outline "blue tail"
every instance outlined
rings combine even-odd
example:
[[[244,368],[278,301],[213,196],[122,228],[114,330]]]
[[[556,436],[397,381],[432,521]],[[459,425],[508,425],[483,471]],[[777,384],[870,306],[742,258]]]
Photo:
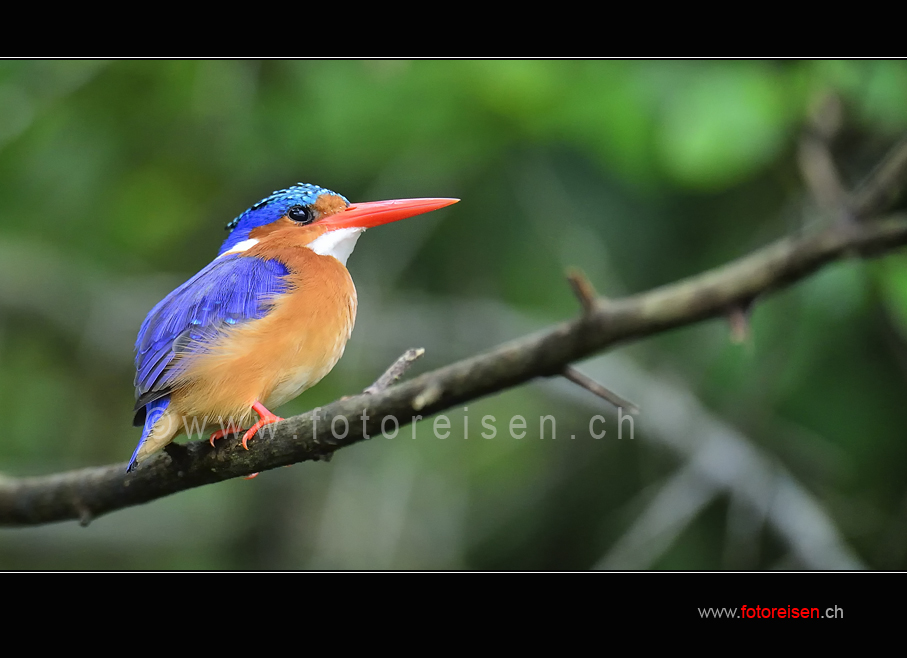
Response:
[[[161,417],[166,410],[170,403],[170,397],[166,396],[148,403],[145,408],[146,415],[141,437],[127,467],[126,472],[128,473],[135,469],[137,465],[136,461],[138,452],[144,444],[154,425]]]

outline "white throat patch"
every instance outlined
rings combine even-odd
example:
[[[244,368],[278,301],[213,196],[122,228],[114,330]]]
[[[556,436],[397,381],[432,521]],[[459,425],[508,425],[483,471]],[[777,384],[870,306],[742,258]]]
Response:
[[[365,229],[359,228],[342,228],[325,233],[306,246],[319,255],[332,256],[342,263],[345,266],[349,256],[353,251],[359,237]]]

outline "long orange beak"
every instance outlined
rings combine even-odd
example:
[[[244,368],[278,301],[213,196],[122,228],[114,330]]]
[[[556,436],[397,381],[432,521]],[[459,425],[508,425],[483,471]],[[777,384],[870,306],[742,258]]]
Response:
[[[345,210],[325,218],[317,223],[328,226],[332,230],[343,228],[360,228],[365,229],[436,210],[457,203],[460,199],[452,198],[420,198],[418,199],[404,199],[351,204]]]

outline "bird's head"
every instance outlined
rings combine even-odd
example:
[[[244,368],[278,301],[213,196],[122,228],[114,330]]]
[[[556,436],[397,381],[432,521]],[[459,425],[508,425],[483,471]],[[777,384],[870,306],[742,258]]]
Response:
[[[300,183],[286,189],[277,191],[252,206],[227,225],[230,234],[221,247],[219,255],[241,252],[277,231],[292,231],[294,244],[304,244],[319,254],[333,256],[345,264],[360,234],[368,228],[424,213],[456,203],[458,199],[444,198],[403,199],[352,204],[344,197],[332,191],[315,185]]]

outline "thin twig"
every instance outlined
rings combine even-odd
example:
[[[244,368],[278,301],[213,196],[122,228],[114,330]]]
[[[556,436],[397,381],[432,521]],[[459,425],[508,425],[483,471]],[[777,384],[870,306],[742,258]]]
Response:
[[[374,394],[382,391],[388,388],[396,382],[412,365],[417,360],[426,353],[424,348],[410,348],[402,355],[371,385],[362,392],[368,394]]]
[[[563,377],[611,403],[614,407],[625,409],[630,413],[637,416],[640,412],[639,407],[635,404],[616,394],[596,381],[571,366],[567,366],[561,373]]]
[[[860,220],[868,220],[890,209],[901,196],[907,186],[907,135],[895,147],[891,149],[882,161],[870,174],[865,181],[852,196],[851,208],[855,217]]]

